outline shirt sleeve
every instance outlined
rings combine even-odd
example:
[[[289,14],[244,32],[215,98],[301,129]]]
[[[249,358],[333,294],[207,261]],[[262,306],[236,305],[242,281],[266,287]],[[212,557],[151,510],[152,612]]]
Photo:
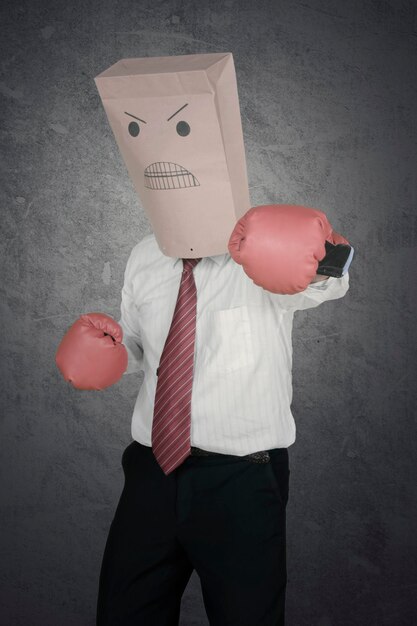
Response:
[[[126,348],[128,355],[128,366],[124,374],[136,373],[143,370],[143,349],[141,336],[138,324],[137,309],[134,301],[132,287],[132,275],[131,277],[133,255],[134,251],[132,250],[125,269],[123,287],[121,293],[121,316],[118,322],[123,330],[123,343]]]
[[[347,272],[341,278],[329,277],[327,280],[319,281],[309,284],[307,288],[301,292],[294,294],[275,294],[271,292],[267,292],[270,299],[274,305],[291,311],[303,310],[319,306],[323,302],[343,297],[349,289],[349,273]]]

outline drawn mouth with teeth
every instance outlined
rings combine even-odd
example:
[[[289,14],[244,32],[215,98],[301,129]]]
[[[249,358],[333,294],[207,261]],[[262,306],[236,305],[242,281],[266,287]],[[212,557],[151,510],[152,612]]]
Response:
[[[185,168],[177,164],[170,162],[155,162],[146,167],[144,173],[145,187],[150,189],[159,190],[177,189],[200,186],[200,184],[194,175]]]

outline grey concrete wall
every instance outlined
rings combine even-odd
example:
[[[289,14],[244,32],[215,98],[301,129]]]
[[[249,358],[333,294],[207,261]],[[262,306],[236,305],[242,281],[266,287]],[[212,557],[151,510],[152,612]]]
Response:
[[[63,381],[53,362],[57,345],[70,324],[83,312],[100,311],[118,317],[124,267],[132,246],[151,230],[120,157],[92,78],[122,57],[232,51],[236,65],[253,205],[271,202],[301,203],[323,209],[332,223],[356,248],[347,297],[296,315],[294,331],[294,408],[298,441],[290,448],[291,480],[288,510],[288,563],[287,624],[293,626],[396,626],[417,624],[414,602],[417,587],[416,512],[416,258],[417,233],[416,186],[416,3],[398,0],[306,1],[166,1],[22,2],[1,4],[1,110],[1,325],[3,333],[1,367],[1,623],[8,626],[84,626],[94,624],[98,574],[106,537],[123,482],[120,454],[130,440],[131,412],[142,378],[130,375],[105,392],[77,392]],[[182,625],[207,624],[198,579],[194,574],[183,598]]]

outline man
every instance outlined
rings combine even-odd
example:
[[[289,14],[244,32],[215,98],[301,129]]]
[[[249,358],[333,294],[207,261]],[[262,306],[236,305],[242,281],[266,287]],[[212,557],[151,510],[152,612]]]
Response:
[[[250,208],[243,140],[232,54],[231,53],[121,60],[95,79],[117,143],[154,230],[132,249],[125,272],[119,323],[102,313],[85,314],[72,326],[58,348],[57,363],[65,378],[80,389],[101,389],[117,382],[123,374],[144,371],[144,379],[136,401],[132,421],[132,440],[121,457],[126,482],[109,532],[100,575],[97,614],[97,626],[171,626],[178,625],[182,595],[194,568],[200,577],[205,608],[211,625],[278,626],[284,624],[286,582],[286,509],[289,487],[288,447],[295,441],[295,423],[291,412],[292,326],[294,313],[343,296],[349,288],[348,268],[353,252],[346,239],[334,231],[322,211],[299,206],[271,205]]]

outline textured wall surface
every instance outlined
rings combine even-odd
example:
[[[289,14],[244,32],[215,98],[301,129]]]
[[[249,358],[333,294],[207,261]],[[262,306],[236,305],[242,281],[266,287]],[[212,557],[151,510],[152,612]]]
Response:
[[[2,3],[0,100],[1,106],[1,324],[3,331],[1,370],[1,559],[0,622],[6,626],[93,626],[99,569],[108,530],[123,483],[120,454],[130,440],[130,420],[141,377],[127,376],[105,392],[78,392],[64,382],[55,366],[54,355],[62,335],[81,312],[100,311],[118,317],[124,267],[131,248],[151,229],[123,165],[92,78],[122,57],[233,51],[238,80],[252,203],[285,202],[322,208],[334,226],[355,245],[356,255],[350,271],[350,289],[345,298],[296,315],[294,329],[294,412],[298,439],[290,449],[291,478],[288,508],[288,567],[287,620],[288,626],[410,626],[417,623],[416,454],[416,383],[417,225],[416,146],[417,4],[400,0],[305,1],[153,1],[22,2]],[[181,625],[207,625],[198,577],[193,574],[183,599]]]

